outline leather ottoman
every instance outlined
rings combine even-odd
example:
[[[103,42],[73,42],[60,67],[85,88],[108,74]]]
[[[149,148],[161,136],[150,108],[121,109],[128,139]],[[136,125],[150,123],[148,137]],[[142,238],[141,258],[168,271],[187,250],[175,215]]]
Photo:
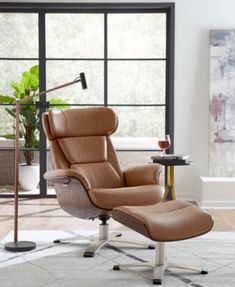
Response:
[[[207,274],[207,271],[200,269],[186,266],[186,267],[176,264],[167,262],[164,254],[165,242],[182,240],[192,238],[207,233],[213,226],[213,218],[199,207],[183,201],[176,200],[163,203],[159,203],[151,206],[126,206],[118,207],[113,209],[112,217],[117,221],[137,232],[156,242],[156,258],[155,263],[145,262],[136,264],[114,265],[113,270],[119,270],[120,268],[131,267],[154,267],[153,284],[161,284],[166,267],[171,267],[191,270],[196,271],[202,274]]]

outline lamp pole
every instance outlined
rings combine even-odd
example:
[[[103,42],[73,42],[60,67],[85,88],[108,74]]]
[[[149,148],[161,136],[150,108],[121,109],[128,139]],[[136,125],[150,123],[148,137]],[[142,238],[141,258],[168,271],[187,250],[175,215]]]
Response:
[[[72,85],[76,83],[81,82],[82,88],[87,89],[86,79],[84,73],[80,73],[79,77],[76,78],[72,81],[68,83],[63,84],[50,89],[28,97],[21,100],[17,99],[15,103],[15,116],[16,114],[15,121],[15,172],[14,195],[14,241],[5,244],[4,248],[8,251],[15,252],[21,252],[28,251],[32,250],[36,248],[36,243],[31,241],[18,241],[18,201],[19,181],[18,183],[19,177],[19,168],[20,146],[19,142],[20,138],[20,104],[25,101],[26,101],[35,97],[41,96],[56,90]]]

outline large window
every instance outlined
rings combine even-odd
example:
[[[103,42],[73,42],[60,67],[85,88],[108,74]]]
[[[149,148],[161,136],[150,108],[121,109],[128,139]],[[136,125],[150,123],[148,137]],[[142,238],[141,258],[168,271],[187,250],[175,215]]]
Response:
[[[85,72],[89,89],[83,91],[75,85],[40,98],[39,114],[46,110],[44,103],[52,98],[60,98],[66,101],[71,108],[87,106],[108,106],[114,109],[119,118],[119,127],[113,139],[116,149],[137,150],[152,150],[157,149],[155,142],[156,137],[166,133],[170,134],[173,141],[173,128],[174,110],[173,89],[174,67],[174,3],[104,4],[74,4],[57,4],[29,3],[13,4],[0,3],[0,58],[1,78],[0,95],[6,95],[12,92],[9,88],[9,80],[18,81],[21,73],[37,63],[40,68],[40,91],[71,81],[81,72]],[[47,169],[46,140],[42,131],[40,135],[41,195],[46,195],[46,184],[43,180],[43,173]],[[12,119],[5,112],[5,106],[0,104],[0,134],[8,132],[12,129]],[[0,140],[1,146],[9,147],[8,143]]]
[[[126,11],[117,13],[113,11],[105,13],[64,13],[46,14],[46,54],[47,62],[46,66],[48,87],[54,86],[64,81],[68,81],[82,70],[86,73],[89,89],[82,93],[78,93],[77,87],[55,93],[72,105],[92,105],[96,106],[103,105],[112,107],[117,113],[119,117],[119,128],[115,136],[114,143],[120,148],[118,143],[122,143],[123,148],[133,149],[137,147],[143,149],[156,148],[151,140],[164,133],[166,129],[166,85],[170,85],[167,77],[167,11],[145,12],[141,10],[137,12]],[[131,136],[136,141],[128,141]],[[47,98],[54,97],[51,93]],[[150,141],[143,141],[143,139],[150,139]]]

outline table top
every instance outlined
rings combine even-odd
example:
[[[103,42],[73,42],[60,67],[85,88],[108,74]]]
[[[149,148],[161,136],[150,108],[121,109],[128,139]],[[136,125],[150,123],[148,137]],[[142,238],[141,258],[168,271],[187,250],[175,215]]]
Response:
[[[156,157],[152,156],[154,157],[151,157],[152,162],[154,163],[158,163],[165,166],[183,166],[192,164],[193,162],[188,160],[182,159],[171,159]]]

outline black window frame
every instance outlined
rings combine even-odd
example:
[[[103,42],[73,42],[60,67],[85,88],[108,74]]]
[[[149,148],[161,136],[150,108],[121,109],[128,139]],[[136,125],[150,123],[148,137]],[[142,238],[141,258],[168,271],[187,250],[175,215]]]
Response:
[[[46,33],[45,18],[46,14],[57,13],[100,13],[104,14],[104,39],[105,43],[104,48],[104,106],[123,106],[120,104],[108,104],[107,69],[108,62],[107,47],[107,15],[113,13],[166,13],[166,25],[167,29],[166,34],[166,60],[165,103],[165,133],[170,134],[172,141],[171,147],[168,152],[173,153],[174,149],[174,49],[175,27],[175,5],[173,2],[165,3],[30,3],[2,2],[0,5],[0,13],[38,13],[38,23],[39,53],[38,58],[0,58],[0,60],[38,60],[39,62],[40,73],[39,77],[40,83],[40,91],[46,90],[46,61],[52,59],[46,57]],[[44,179],[43,175],[47,169],[47,152],[46,139],[40,122],[40,194],[20,194],[19,197],[30,197],[34,198],[55,197],[55,195],[47,195],[47,183]],[[39,98],[39,111],[40,117],[44,111],[45,112],[47,107],[46,100],[46,95]],[[126,106],[164,106],[161,104],[157,105],[145,105],[141,104],[131,105],[125,105]],[[144,149],[138,150],[132,149],[122,150],[123,151],[154,151],[152,150]],[[14,195],[2,194],[0,197],[11,197]],[[60,58],[53,58],[53,60],[60,60]]]

